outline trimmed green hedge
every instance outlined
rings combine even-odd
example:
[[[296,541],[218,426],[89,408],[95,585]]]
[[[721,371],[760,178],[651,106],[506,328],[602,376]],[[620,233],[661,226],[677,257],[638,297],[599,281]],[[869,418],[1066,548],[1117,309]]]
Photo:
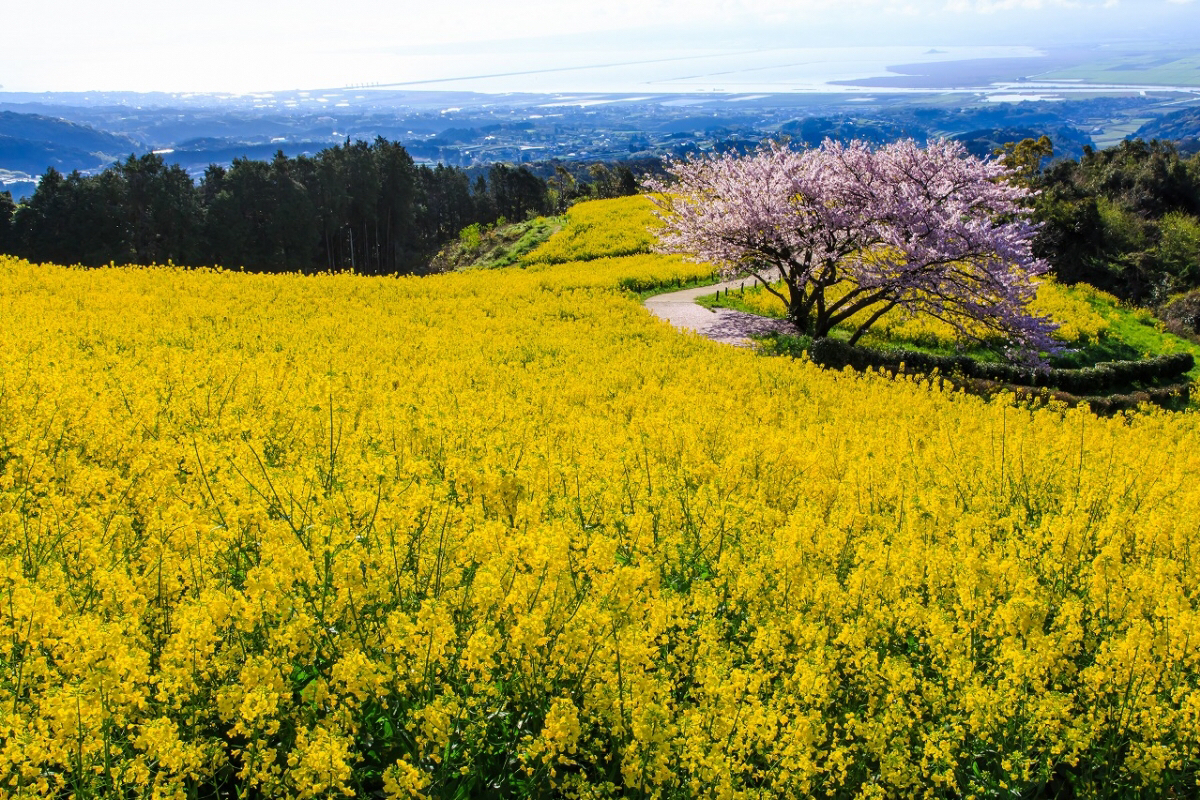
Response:
[[[848,367],[861,371],[871,368],[896,372],[900,371],[930,373],[936,370],[942,374],[1037,388],[1059,389],[1077,396],[1109,395],[1113,390],[1135,384],[1160,385],[1177,381],[1195,366],[1194,357],[1188,353],[1176,353],[1142,360],[1102,362],[1088,368],[1066,369],[1036,369],[1007,364],[980,362],[964,356],[942,356],[907,350],[885,351],[851,346],[840,340],[821,338],[813,341],[809,354],[813,361],[827,368],[840,369]]]

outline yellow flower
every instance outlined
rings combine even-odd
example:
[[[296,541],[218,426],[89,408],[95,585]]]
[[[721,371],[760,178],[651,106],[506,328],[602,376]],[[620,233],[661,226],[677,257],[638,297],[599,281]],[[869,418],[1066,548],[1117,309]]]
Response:
[[[800,361],[766,358],[679,333],[650,317],[626,290],[704,278],[709,268],[647,253],[649,204],[640,198],[577,206],[563,235],[518,268],[414,278],[266,275],[164,268],[80,270],[0,258],[0,785],[13,797],[64,795],[175,797],[213,787],[276,798],[383,791],[396,799],[526,784],[532,793],[606,799],[637,789],[652,797],[901,796],[1038,792],[1061,765],[1075,765],[1081,794],[1120,784],[1135,792],[1188,794],[1200,761],[1200,693],[1197,688],[1200,423],[1196,414],[1149,410],[1114,418],[957,394],[925,381],[832,373]],[[1044,289],[1052,314],[1069,316],[1080,335],[1105,335],[1076,290]]]

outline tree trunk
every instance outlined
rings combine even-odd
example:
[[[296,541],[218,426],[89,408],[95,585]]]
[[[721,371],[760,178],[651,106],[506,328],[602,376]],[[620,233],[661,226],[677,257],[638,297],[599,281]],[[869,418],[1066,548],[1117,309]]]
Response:
[[[802,334],[812,335],[812,297],[806,297],[802,291],[789,286],[789,298],[787,315],[789,319]]]

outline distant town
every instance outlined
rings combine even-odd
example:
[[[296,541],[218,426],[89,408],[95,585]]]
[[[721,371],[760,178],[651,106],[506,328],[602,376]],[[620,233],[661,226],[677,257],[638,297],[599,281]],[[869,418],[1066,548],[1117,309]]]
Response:
[[[312,155],[333,144],[382,138],[402,144],[417,163],[473,168],[499,163],[541,165],[541,172],[553,172],[553,163],[642,163],[699,152],[750,149],[770,137],[816,144],[827,137],[882,142],[902,138],[956,137],[981,156],[1006,142],[1046,134],[1053,140],[1057,157],[1077,157],[1085,147],[1103,148],[1132,137],[1172,139],[1186,150],[1200,137],[1200,86],[1122,87],[1030,80],[1017,69],[1031,69],[1032,59],[980,59],[895,67],[895,77],[852,81],[837,91],[772,94],[705,93],[685,94],[492,94],[397,89],[380,86],[236,95],[103,93],[0,93],[0,191],[9,190],[17,201],[29,195],[46,168],[92,174],[129,155],[155,152],[198,179],[211,164],[227,166],[239,158],[266,160],[282,151],[286,156]]]

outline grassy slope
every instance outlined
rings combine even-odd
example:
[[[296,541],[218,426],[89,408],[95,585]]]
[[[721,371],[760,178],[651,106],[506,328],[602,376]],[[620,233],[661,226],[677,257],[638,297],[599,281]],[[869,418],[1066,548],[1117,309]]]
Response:
[[[535,219],[493,227],[472,226],[464,231],[458,240],[449,244],[433,259],[431,271],[440,272],[459,269],[496,268],[515,265],[530,253],[541,246],[564,226],[565,217],[536,217]]]
[[[611,263],[613,259],[626,259],[624,273],[618,277],[618,286],[642,299],[660,293],[713,284],[719,278],[707,267],[686,263],[676,256],[665,256],[653,253],[654,206],[642,195],[608,200],[584,202],[574,206],[563,216],[536,219],[494,227],[471,226],[463,231],[458,240],[446,246],[433,260],[430,272],[517,267],[542,270],[557,265],[584,264],[604,260],[606,270],[612,269],[621,274],[623,267]]]
[[[666,292],[709,285],[718,281],[718,276],[709,266],[685,261],[678,256],[661,255],[652,251],[655,240],[653,232],[658,223],[653,203],[643,195],[579,203],[568,211],[559,231],[540,246],[520,258],[520,266],[528,269],[545,270],[558,265],[585,265],[603,261],[604,269],[617,269],[617,286],[641,299]]]
[[[649,253],[654,243],[653,230],[658,224],[653,205],[646,197],[640,195],[608,200],[579,203],[568,211],[566,224],[561,233],[520,260],[522,264],[551,264],[590,260],[599,257],[613,257]]]

